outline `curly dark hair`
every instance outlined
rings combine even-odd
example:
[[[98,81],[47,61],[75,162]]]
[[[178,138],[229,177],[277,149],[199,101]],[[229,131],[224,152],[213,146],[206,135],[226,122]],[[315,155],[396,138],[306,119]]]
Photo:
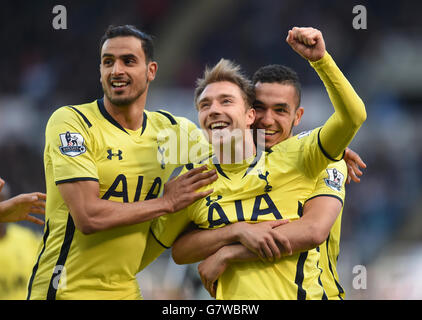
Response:
[[[264,83],[274,83],[287,84],[291,85],[295,88],[298,99],[298,106],[300,105],[301,99],[301,86],[298,75],[295,71],[285,65],[274,64],[261,67],[255,72],[252,78],[252,81],[255,86],[257,82]]]

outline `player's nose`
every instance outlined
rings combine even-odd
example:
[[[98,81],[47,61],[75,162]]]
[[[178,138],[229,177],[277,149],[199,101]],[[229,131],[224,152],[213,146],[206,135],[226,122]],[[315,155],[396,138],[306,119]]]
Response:
[[[257,123],[264,127],[269,127],[273,125],[275,121],[274,122],[274,118],[270,109],[269,109],[264,112],[260,113],[259,119],[257,116]]]
[[[111,75],[115,77],[124,74],[124,67],[120,61],[118,59],[113,65],[113,67]]]
[[[220,103],[217,101],[213,100],[209,108],[209,116],[213,116],[221,114],[222,112]]]

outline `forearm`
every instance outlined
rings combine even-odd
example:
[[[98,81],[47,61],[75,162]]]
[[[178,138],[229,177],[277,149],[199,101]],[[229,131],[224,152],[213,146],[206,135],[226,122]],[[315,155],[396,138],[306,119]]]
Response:
[[[289,240],[290,245],[292,254],[310,250],[318,246],[325,241],[328,236],[329,231],[329,227],[325,228],[321,225],[314,222],[302,221],[303,217],[301,219],[293,221],[288,224],[275,228],[274,232],[278,233]]]
[[[322,230],[322,227],[307,221],[296,220],[287,224],[277,227],[273,229],[274,237],[279,248],[282,254],[281,258],[287,255],[305,251],[312,249],[316,247],[325,240],[325,230]],[[233,244],[231,245],[227,245],[219,250],[224,250],[221,254],[227,263],[246,261],[251,261],[260,260],[259,256],[241,244]],[[277,240],[277,234],[289,240],[291,251],[291,253],[287,253],[285,248]]]
[[[284,225],[278,226],[272,230],[279,235],[288,239],[293,254],[296,253],[312,249],[323,243],[327,238],[331,229],[341,210],[342,206],[342,202],[333,197],[322,195],[309,200],[305,203],[302,217],[301,218]]]
[[[314,248],[321,244],[326,238],[324,230],[314,224],[297,220],[273,229],[275,239],[277,239],[277,234],[289,240],[291,251],[290,253],[286,253],[286,248],[278,243],[280,251],[282,252],[281,258],[287,255],[293,254],[309,250]],[[234,244],[230,245],[227,245],[219,249],[216,254],[220,255],[221,261],[227,264],[235,262],[243,262],[260,260],[259,256],[241,244]]]
[[[122,203],[109,200],[105,200],[100,198],[99,186],[97,182],[89,181],[78,181],[76,182],[59,184],[58,187],[60,193],[70,212],[75,223],[76,228],[85,234],[89,234],[117,227],[131,225],[147,221],[167,213],[171,212],[168,204],[166,200],[161,198],[129,203]]]
[[[310,63],[317,73],[323,82],[336,112],[331,116],[322,129],[320,133],[320,137],[321,143],[325,151],[333,158],[337,158],[351,142],[354,136],[366,118],[366,112],[364,104],[349,82],[335,63],[331,56],[326,51],[324,57],[317,61]]]
[[[205,259],[219,250],[220,248],[238,241],[237,236],[234,232],[234,225],[230,225],[225,227],[216,229],[207,230],[199,229],[186,233],[178,238],[173,245],[172,250],[172,254],[174,261],[178,264],[189,264],[198,262]]]
[[[5,201],[0,201],[0,222],[3,222],[3,220],[10,212],[10,205],[8,201],[9,200],[3,200]]]
[[[79,207],[75,208],[70,208],[70,213],[78,215],[80,222],[80,228],[82,232],[88,234],[113,228],[118,227],[131,225],[151,220],[162,215],[170,212],[166,206],[165,202],[160,198],[141,201],[143,202],[122,203],[99,199],[86,204],[83,208]]]
[[[0,201],[0,223],[6,221],[6,216],[7,216],[9,212],[8,213],[7,205],[6,201]]]
[[[259,256],[257,255],[241,244],[231,244],[233,245],[228,245],[218,250],[217,254],[221,254],[222,260],[224,262],[227,264],[238,262],[240,262],[255,261],[260,260]]]

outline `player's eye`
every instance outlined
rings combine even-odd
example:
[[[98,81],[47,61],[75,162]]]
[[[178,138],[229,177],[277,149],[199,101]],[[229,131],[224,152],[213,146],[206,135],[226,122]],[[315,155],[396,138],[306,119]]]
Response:
[[[135,63],[135,60],[131,58],[128,58],[124,60],[124,62],[127,66],[128,65]]]
[[[232,103],[232,100],[227,98],[222,100],[222,104],[228,104]]]
[[[103,61],[103,65],[107,66],[111,66],[113,62],[112,59],[106,59],[104,60]]]
[[[203,109],[207,107],[209,107],[210,103],[208,102],[201,102],[199,105],[199,109]]]

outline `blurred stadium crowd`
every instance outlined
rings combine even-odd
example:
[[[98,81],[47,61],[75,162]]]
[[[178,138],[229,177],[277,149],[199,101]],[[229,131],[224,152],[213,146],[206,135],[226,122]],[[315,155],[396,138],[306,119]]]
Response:
[[[284,41],[288,29],[294,26],[311,26],[322,30],[328,50],[366,104],[368,118],[351,146],[367,164],[361,183],[348,185],[343,217],[341,251],[339,261],[340,277],[349,299],[422,298],[422,273],[416,274],[417,264],[422,258],[421,166],[422,152],[422,128],[418,125],[422,119],[422,64],[419,54],[422,50],[421,1],[379,2],[353,1],[349,3],[334,1],[277,0],[173,1],[168,0],[108,1],[60,1],[67,9],[67,30],[54,30],[51,23],[53,2],[32,2],[12,1],[2,2],[0,37],[2,48],[0,87],[0,176],[8,182],[12,195],[35,190],[45,192],[43,164],[44,128],[49,116],[58,106],[92,101],[102,95],[99,79],[99,40],[108,24],[133,24],[155,36],[156,58],[159,64],[158,76],[151,88],[148,104],[150,110],[166,109],[177,115],[184,115],[197,122],[193,105],[193,86],[205,65],[215,63],[222,57],[234,60],[242,65],[249,76],[261,65],[273,63],[285,64],[295,69],[301,77],[305,115],[298,131],[321,125],[331,112],[328,97],[319,79],[307,63],[288,48]],[[140,278],[145,298],[207,298],[196,275],[196,268],[174,266],[167,251],[151,268],[142,272]],[[366,291],[352,288],[354,265],[364,265],[368,270],[368,283]],[[367,30],[354,30],[352,7],[357,4],[365,5],[367,12]]]

